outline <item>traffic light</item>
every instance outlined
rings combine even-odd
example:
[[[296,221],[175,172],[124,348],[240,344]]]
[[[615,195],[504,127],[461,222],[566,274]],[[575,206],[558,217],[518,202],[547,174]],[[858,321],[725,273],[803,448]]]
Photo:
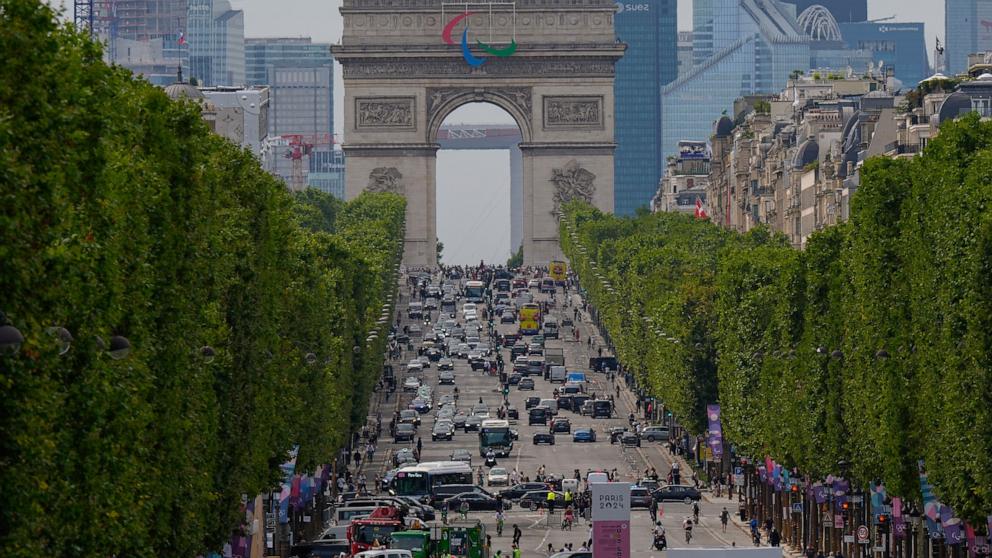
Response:
[[[799,489],[798,484],[793,483],[792,485],[791,483],[791,492],[796,493],[800,492],[799,491]]]
[[[841,504],[841,508],[842,512],[845,517],[848,517],[850,509],[850,503],[846,501]]]
[[[878,515],[878,520],[879,530],[884,533],[887,533],[889,529],[889,518],[888,514],[883,513]]]

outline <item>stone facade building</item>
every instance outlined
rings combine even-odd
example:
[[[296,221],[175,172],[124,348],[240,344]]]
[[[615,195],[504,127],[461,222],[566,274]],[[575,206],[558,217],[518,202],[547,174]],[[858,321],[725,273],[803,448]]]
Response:
[[[737,101],[733,117],[725,116],[716,122],[710,144],[711,159],[706,196],[710,218],[722,226],[744,232],[763,224],[788,236],[795,248],[803,248],[810,234],[849,218],[851,198],[859,186],[861,165],[869,157],[914,157],[937,135],[941,123],[974,111],[984,118],[992,118],[992,74],[985,73],[959,82],[939,75],[926,79],[915,91],[897,98],[885,88],[885,77],[817,78],[797,75],[780,94],[769,98],[754,97]],[[662,190],[674,179],[675,175],[662,181]]]

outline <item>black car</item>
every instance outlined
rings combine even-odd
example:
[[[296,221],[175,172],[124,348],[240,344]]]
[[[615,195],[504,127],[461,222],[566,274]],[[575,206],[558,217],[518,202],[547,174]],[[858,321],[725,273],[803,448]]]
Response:
[[[509,375],[507,380],[509,385],[518,385],[522,378],[522,375],[518,373],[514,373],[510,375]]]
[[[473,370],[485,370],[489,368],[489,362],[484,358],[480,357],[478,358],[473,358],[469,360],[471,369]]]
[[[496,511],[499,500],[487,494],[476,492],[464,492],[448,498],[444,501],[444,505],[451,511],[459,511],[464,503],[468,503],[468,507],[469,511]],[[504,501],[502,504],[504,510],[509,509],[512,504]]]
[[[520,379],[517,386],[518,390],[528,390],[533,391],[535,388],[535,384],[534,380],[528,377]]]
[[[608,400],[594,400],[593,405],[592,418],[611,418],[613,413],[613,404]]]
[[[652,497],[657,501],[681,501],[689,505],[693,501],[698,501],[701,497],[699,490],[690,485],[666,485],[656,490],[652,493]]]
[[[416,430],[413,424],[407,423],[401,423],[396,426],[394,436],[394,442],[411,441],[415,438]]]
[[[515,500],[530,492],[537,490],[547,490],[548,486],[542,482],[527,482],[517,484],[500,492],[500,495],[506,500]]]
[[[464,432],[475,431],[479,431],[482,423],[482,418],[475,416],[470,416],[466,418],[464,426]]]
[[[641,441],[640,437],[637,433],[628,431],[623,433],[620,437],[620,442],[622,447],[641,447]]]
[[[571,433],[571,426],[570,421],[566,418],[555,418],[552,422],[551,427],[551,431],[555,433],[562,432],[567,433]]]
[[[532,396],[525,399],[525,410],[528,410],[539,405],[541,398],[536,396]]]
[[[506,410],[508,419],[518,420],[519,418],[519,413],[517,409],[513,407],[508,407]]]
[[[537,424],[546,425],[548,421],[549,414],[547,409],[544,407],[534,407],[529,410],[528,425],[533,425]]]
[[[538,432],[533,435],[533,444],[536,445],[555,445],[555,437],[553,433],[549,432]]]
[[[527,355],[527,344],[519,342],[514,344],[511,348],[511,359],[515,360],[517,356]]]
[[[630,508],[648,508],[651,506],[652,496],[647,488],[636,486],[632,486],[630,490]]]
[[[519,499],[519,504],[522,509],[527,509],[534,510],[543,509],[546,505],[548,493],[552,491],[544,487],[544,489],[532,491],[525,494]],[[557,506],[563,505],[564,501],[564,494],[560,492],[555,491],[555,501]]]

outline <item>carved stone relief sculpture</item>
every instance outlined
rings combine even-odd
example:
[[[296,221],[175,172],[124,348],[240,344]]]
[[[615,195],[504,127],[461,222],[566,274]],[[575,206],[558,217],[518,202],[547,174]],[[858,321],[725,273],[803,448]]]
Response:
[[[414,97],[373,97],[369,98],[356,98],[355,117],[355,124],[357,129],[411,129],[415,127]]]
[[[602,97],[584,97],[563,96],[559,97],[544,97],[544,128],[601,128],[603,124]]]
[[[558,219],[562,217],[561,205],[570,201],[578,199],[591,203],[596,190],[594,182],[596,175],[579,165],[577,161],[573,158],[564,167],[552,169],[552,176],[550,180],[554,185],[555,191],[553,196],[554,208],[551,213]]]
[[[377,167],[370,172],[368,185],[365,191],[374,192],[389,192],[404,195],[405,190],[402,181],[402,175],[396,167]]]

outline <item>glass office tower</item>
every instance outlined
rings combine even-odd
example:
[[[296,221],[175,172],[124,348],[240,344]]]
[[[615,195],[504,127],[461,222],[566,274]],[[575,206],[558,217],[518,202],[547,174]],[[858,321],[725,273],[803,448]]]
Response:
[[[840,23],[839,26],[847,48],[869,51],[875,63],[884,62],[885,67],[894,69],[895,77],[901,81],[906,88],[912,88],[930,75],[930,71],[926,49],[923,23]]]
[[[615,137],[617,145],[614,158],[615,167],[614,178],[615,212],[620,215],[631,215],[638,207],[648,206],[657,189],[664,167],[664,161],[661,155],[661,112],[660,88],[675,79],[678,73],[677,28],[677,0],[637,0],[639,1],[618,3],[615,26],[618,39],[628,45],[624,57],[617,63],[614,89],[615,103]]]
[[[968,54],[992,51],[992,0],[945,0],[945,54],[946,74],[953,75],[967,71]]]

